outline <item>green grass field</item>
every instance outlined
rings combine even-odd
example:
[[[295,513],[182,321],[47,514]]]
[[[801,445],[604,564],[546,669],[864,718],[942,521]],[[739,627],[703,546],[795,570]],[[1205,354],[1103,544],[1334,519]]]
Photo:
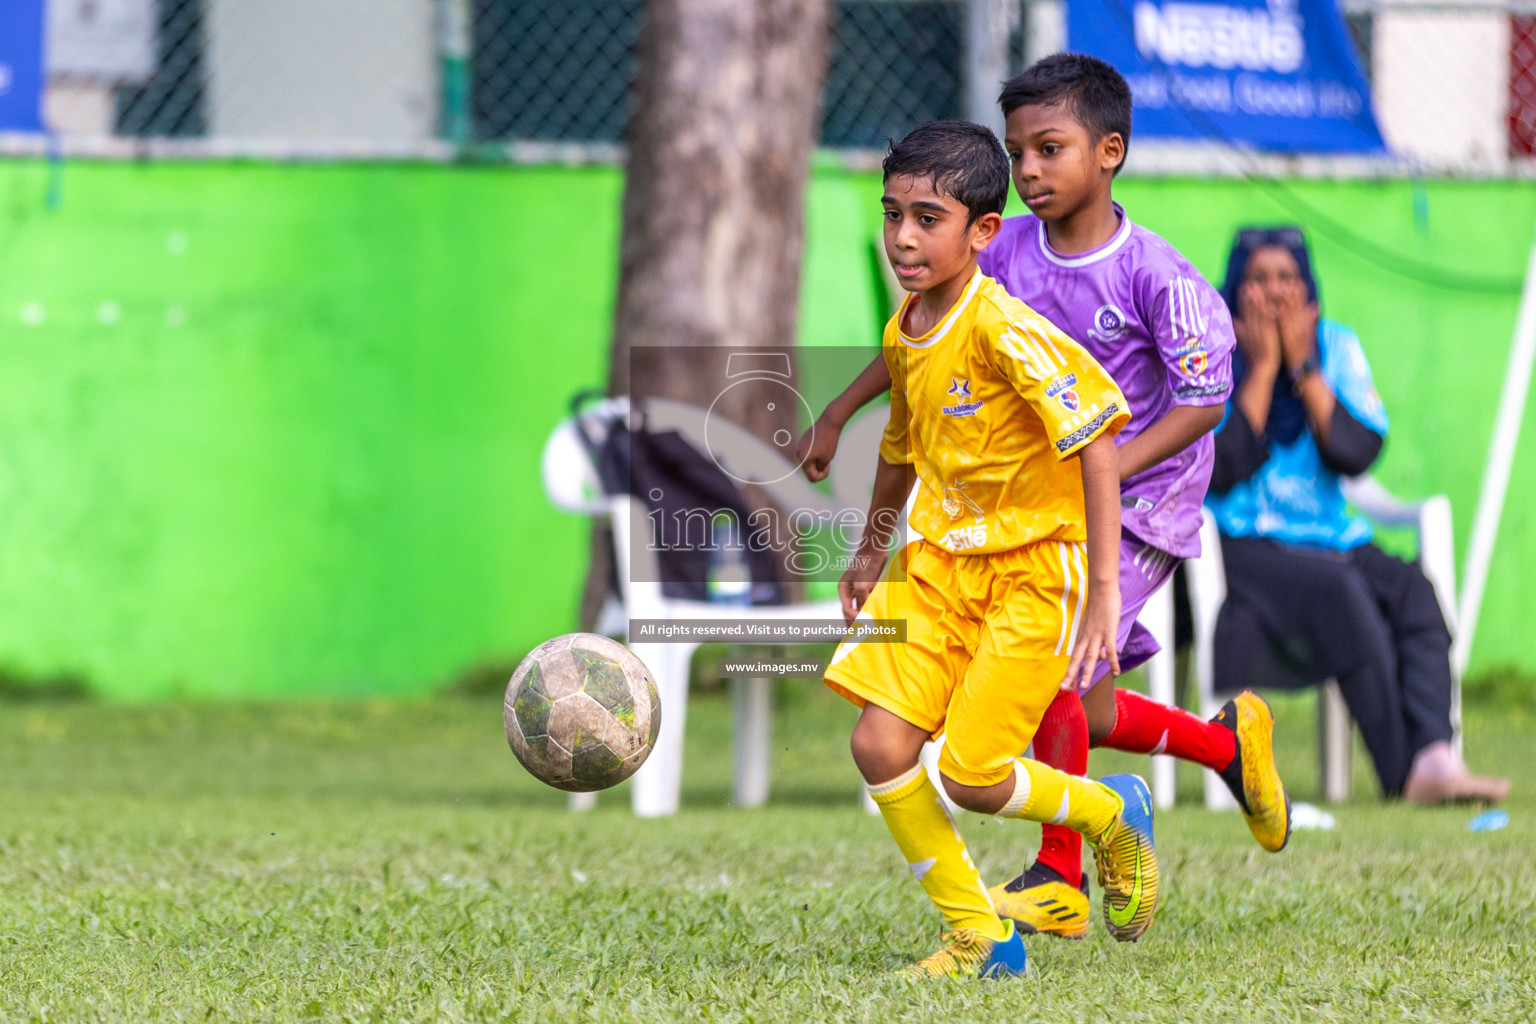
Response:
[[[1528,767],[1536,717],[1527,705],[1469,708],[1468,743],[1476,767],[1515,777],[1509,829],[1469,834],[1470,809],[1422,810],[1379,804],[1365,771],[1334,832],[1299,832],[1281,856],[1262,854],[1237,816],[1181,806],[1158,821],[1166,898],[1154,930],[1138,945],[1117,946],[1098,927],[1085,943],[1034,939],[1028,979],[986,983],[905,983],[892,972],[931,949],[939,926],[877,819],[861,814],[844,742],[850,710],[809,682],[780,689],[774,803],[762,811],[729,808],[729,711],[721,693],[691,701],[685,811],[673,820],[633,820],[619,791],[582,816],[521,772],[500,737],[499,702],[488,698],[248,705],[186,703],[128,706],[80,702],[0,703],[0,1020],[142,1020],[915,1021],[958,1020],[1531,1020],[1536,1014],[1536,789]],[[1316,794],[1310,699],[1279,701],[1281,760],[1298,800]],[[1039,830],[967,816],[962,825],[982,870],[993,879],[1015,870]],[[1096,772],[1136,765],[1129,757],[1095,761]]]

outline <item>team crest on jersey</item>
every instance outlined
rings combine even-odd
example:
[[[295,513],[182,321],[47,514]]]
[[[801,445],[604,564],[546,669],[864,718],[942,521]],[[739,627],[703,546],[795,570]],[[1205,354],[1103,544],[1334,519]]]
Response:
[[[1191,378],[1198,377],[1205,372],[1209,364],[1204,338],[1191,337],[1175,350],[1179,368],[1185,375]]]
[[[956,404],[942,407],[943,415],[959,418],[974,416],[984,403],[980,400],[971,401],[972,395],[968,379],[952,378],[952,386],[945,392],[956,400]]]
[[[1054,379],[1047,384],[1045,391],[1047,397],[1054,398],[1069,412],[1077,412],[1080,407],[1080,401],[1077,393],[1074,389],[1077,383],[1077,378],[1072,372]]]
[[[1101,342],[1111,342],[1116,340],[1127,331],[1128,323],[1125,315],[1115,304],[1107,303],[1098,308],[1094,315],[1093,324],[1088,331],[1089,336]]]

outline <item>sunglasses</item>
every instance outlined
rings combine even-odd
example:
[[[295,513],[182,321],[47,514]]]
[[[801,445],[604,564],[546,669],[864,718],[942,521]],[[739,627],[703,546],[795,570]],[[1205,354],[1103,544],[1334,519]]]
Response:
[[[1300,228],[1294,227],[1282,227],[1278,228],[1243,228],[1236,234],[1236,245],[1246,249],[1250,249],[1266,246],[1281,246],[1292,249],[1305,248],[1306,244],[1304,236]]]

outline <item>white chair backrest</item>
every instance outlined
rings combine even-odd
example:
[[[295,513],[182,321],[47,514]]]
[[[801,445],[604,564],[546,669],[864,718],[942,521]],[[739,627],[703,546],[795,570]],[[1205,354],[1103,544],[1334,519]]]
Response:
[[[1456,628],[1456,583],[1454,533],[1451,503],[1445,495],[1435,495],[1418,502],[1403,501],[1392,494],[1369,474],[1343,480],[1344,494],[1360,513],[1380,525],[1411,527],[1416,533],[1421,570],[1433,586],[1448,628],[1454,635]],[[1220,550],[1220,538],[1210,509],[1202,509],[1201,556],[1186,563],[1188,585],[1197,635],[1213,636],[1215,617],[1225,596],[1225,575]],[[1201,627],[1208,615],[1210,631],[1202,634]]]
[[[1341,478],[1341,489],[1346,499],[1363,515],[1381,525],[1418,527],[1422,502],[1406,502],[1393,495],[1372,476],[1363,474],[1355,477]]]
[[[541,459],[541,474],[546,495],[555,507],[567,513],[592,515],[605,514],[606,507],[596,471],[571,418],[560,422],[545,443]]]
[[[1419,520],[1419,549],[1421,568],[1433,586],[1448,628],[1454,636],[1457,628],[1455,549],[1452,510],[1449,498],[1443,494],[1429,497],[1421,505]]]
[[[609,511],[608,497],[604,494],[589,452],[580,434],[577,419],[585,421],[589,436],[595,440],[605,437],[612,420],[628,414],[628,400],[622,397],[597,401],[557,424],[545,444],[541,458],[541,475],[545,491],[553,505],[565,512],[588,515],[606,515]]]
[[[1448,628],[1454,635],[1456,628],[1456,595],[1453,522],[1450,501],[1445,495],[1435,495],[1421,501],[1404,501],[1393,495],[1372,476],[1363,475],[1342,480],[1344,496],[1362,514],[1381,525],[1412,527],[1416,534],[1420,567],[1433,586]]]

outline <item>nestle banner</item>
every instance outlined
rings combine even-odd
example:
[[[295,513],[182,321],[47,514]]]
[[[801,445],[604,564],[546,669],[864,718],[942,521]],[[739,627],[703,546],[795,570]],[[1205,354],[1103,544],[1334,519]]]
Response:
[[[1125,75],[1134,93],[1134,135],[1213,139],[1269,150],[1316,152],[1366,152],[1385,148],[1372,111],[1369,91],[1341,16],[1330,0],[1290,0],[1209,2],[1152,0],[1067,0],[1069,48],[1105,59]]]
[[[41,131],[40,109],[43,73],[43,0],[0,0],[0,131]]]

